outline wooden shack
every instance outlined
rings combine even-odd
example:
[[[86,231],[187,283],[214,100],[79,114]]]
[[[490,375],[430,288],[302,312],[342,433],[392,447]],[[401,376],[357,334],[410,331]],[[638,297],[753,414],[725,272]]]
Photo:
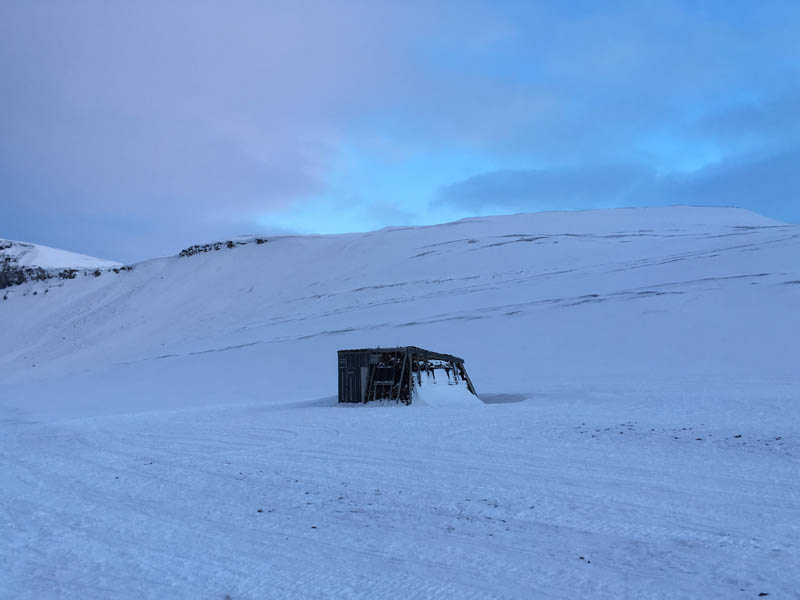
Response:
[[[477,395],[466,371],[463,359],[452,355],[439,353],[412,346],[403,347],[342,350],[338,351],[338,402],[343,403],[363,403],[380,400],[401,402],[405,404],[411,404],[415,385],[421,384],[423,375],[435,377],[437,373],[446,377],[454,384],[462,382],[472,394]]]

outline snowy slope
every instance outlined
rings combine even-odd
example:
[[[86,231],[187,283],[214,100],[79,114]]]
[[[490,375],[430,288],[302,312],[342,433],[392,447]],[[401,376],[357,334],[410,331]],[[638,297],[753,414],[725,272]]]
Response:
[[[735,209],[669,208],[524,215],[467,220],[434,227],[389,229],[365,234],[287,237],[179,258],[160,259],[137,265],[132,272],[15,288],[0,308],[8,318],[6,334],[11,350],[0,355],[0,364],[6,384],[24,380],[26,398],[54,388],[92,372],[92,387],[69,383],[59,397],[73,415],[74,405],[95,398],[111,411],[246,401],[282,401],[285,392],[292,398],[320,397],[335,392],[337,348],[413,344],[463,356],[479,392],[529,392],[549,381],[685,376],[794,375],[799,284],[800,229]],[[107,404],[104,381],[131,400]]]
[[[40,267],[44,269],[56,269],[73,268],[78,269],[109,268],[121,265],[115,262],[96,258],[85,255],[41,245],[9,240],[0,239],[0,255],[10,258],[18,265],[24,267]]]
[[[80,271],[85,275],[99,276],[107,269],[128,269],[116,263],[35,244],[0,239],[0,290],[34,281],[45,281],[53,279],[74,279]]]
[[[505,597],[758,597],[790,597],[800,586],[796,561],[800,516],[800,387],[800,228],[735,209],[671,207],[475,218],[433,227],[393,228],[363,234],[237,239],[235,245],[137,264],[132,271],[15,286],[0,303],[0,458],[3,462],[0,520],[11,542],[0,550],[0,584],[16,597]],[[413,344],[462,356],[484,404],[468,407],[336,407],[336,350],[341,348]]]

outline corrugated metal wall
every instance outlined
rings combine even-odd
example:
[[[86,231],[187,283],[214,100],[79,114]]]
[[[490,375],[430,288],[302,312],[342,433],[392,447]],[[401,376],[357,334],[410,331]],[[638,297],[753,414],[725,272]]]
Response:
[[[366,384],[369,360],[369,352],[360,351],[356,352],[340,352],[338,357],[339,359],[339,402],[358,403],[363,402]]]

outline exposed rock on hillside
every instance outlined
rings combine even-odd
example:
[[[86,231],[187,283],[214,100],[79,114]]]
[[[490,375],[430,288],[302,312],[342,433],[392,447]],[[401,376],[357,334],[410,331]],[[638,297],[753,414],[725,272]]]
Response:
[[[73,279],[82,271],[86,276],[89,272],[96,277],[107,271],[119,272],[132,270],[131,266],[123,266],[113,262],[26,243],[0,239],[0,290],[32,281],[45,281],[51,279]]]
[[[229,249],[255,242],[259,244],[267,243],[268,239],[257,237],[248,237],[235,240],[230,240],[211,243],[194,245],[184,249],[179,253],[179,257],[188,257],[196,254],[217,251],[224,247]]]

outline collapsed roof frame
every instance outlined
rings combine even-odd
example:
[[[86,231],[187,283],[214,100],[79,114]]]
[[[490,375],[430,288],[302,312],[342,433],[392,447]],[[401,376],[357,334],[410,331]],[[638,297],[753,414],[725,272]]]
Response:
[[[339,403],[364,403],[379,400],[393,401],[408,404],[412,402],[414,386],[414,373],[420,386],[422,371],[435,376],[436,369],[445,371],[449,380],[452,376],[454,383],[462,380],[472,394],[478,396],[468,375],[462,358],[448,354],[435,352],[414,346],[339,350]]]

